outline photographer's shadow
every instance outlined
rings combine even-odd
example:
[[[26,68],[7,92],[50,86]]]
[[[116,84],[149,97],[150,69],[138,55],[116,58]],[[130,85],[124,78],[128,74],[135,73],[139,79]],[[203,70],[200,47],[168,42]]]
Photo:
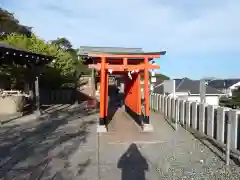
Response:
[[[136,144],[131,144],[128,149],[121,157],[118,162],[118,168],[121,169],[122,173],[122,180],[145,180],[145,171],[149,170],[148,169],[148,165],[147,161],[141,154]]]

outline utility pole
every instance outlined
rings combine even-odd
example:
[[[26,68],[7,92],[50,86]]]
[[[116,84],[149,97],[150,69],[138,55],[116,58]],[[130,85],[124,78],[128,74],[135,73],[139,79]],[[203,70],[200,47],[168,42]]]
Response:
[[[206,83],[204,79],[201,79],[200,82],[200,88],[199,86],[200,90],[200,102],[202,103],[206,103]]]
[[[207,82],[205,79],[201,79],[200,82],[200,99],[201,103],[206,103],[206,87],[209,83],[210,82],[216,80],[216,78],[212,78],[211,80],[207,80]]]

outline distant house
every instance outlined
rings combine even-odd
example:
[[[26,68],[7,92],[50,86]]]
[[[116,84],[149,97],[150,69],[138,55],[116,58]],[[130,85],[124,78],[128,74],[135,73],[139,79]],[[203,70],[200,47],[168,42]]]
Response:
[[[240,88],[240,79],[223,79],[219,80],[211,80],[207,82],[208,86],[212,87],[213,88],[217,89],[224,93],[226,96],[230,96],[230,97],[232,96],[232,92],[233,90],[238,88],[239,86]]]
[[[182,78],[184,79],[176,79],[172,80],[171,79],[172,83],[171,87],[169,87],[169,83],[165,83],[168,81],[164,81],[159,84],[156,85],[154,89],[154,93],[163,94],[173,95],[174,91],[175,92],[175,96],[181,99],[187,100],[190,101],[195,101],[200,102],[200,81],[194,81],[190,79],[186,78]],[[209,104],[214,105],[218,105],[219,103],[219,99],[224,93],[214,88],[207,86],[206,87],[206,103]],[[174,84],[175,81],[175,86]]]
[[[156,85],[161,84],[164,80],[168,80],[170,78],[162,74],[157,74],[159,73],[155,74],[156,82],[154,84]],[[142,95],[143,98],[145,96],[143,95],[144,93],[144,87],[145,81],[144,80],[144,76],[142,75],[141,77],[140,84]],[[149,88],[150,90],[151,79],[150,81],[151,74],[149,74],[149,78],[148,85],[149,83]]]

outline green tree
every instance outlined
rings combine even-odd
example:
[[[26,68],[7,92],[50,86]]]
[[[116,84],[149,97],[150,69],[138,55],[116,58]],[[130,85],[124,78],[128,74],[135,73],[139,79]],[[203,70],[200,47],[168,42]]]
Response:
[[[51,43],[57,45],[63,49],[68,50],[75,50],[71,48],[73,47],[71,43],[67,38],[62,37],[60,38],[55,39],[57,40],[52,40]]]
[[[235,108],[239,108],[240,106],[240,88],[236,88],[238,89],[232,91],[232,97],[222,97],[220,100],[220,105],[226,107]]]
[[[232,92],[232,100],[234,104],[236,107],[240,107],[240,88],[238,88]]]
[[[0,38],[2,38],[11,33],[16,33],[23,34],[27,36],[30,36],[32,34],[31,29],[33,28],[26,26],[22,25],[14,16],[14,14],[7,11],[7,10],[0,8]]]
[[[81,57],[78,56],[78,53],[79,49],[77,49],[73,48],[73,46],[70,41],[66,38],[64,37],[60,37],[62,38],[57,38],[56,40],[52,40],[51,43],[54,44],[67,51],[72,55],[73,60],[75,63],[76,78],[77,77],[78,77],[82,74],[89,74],[91,73],[91,69],[90,69],[85,65],[82,63],[82,61]]]
[[[74,74],[75,70],[75,63],[76,63],[72,57],[71,53],[58,47],[59,46],[49,43],[48,43],[34,35],[30,37],[14,33],[7,36],[7,37],[2,40],[2,42],[6,43],[14,47],[32,52],[41,54],[54,57],[54,60],[49,65],[52,67],[59,69],[62,75]]]
[[[30,37],[14,33],[7,36],[3,39],[0,42],[8,44],[14,47],[32,52],[50,56],[54,57],[54,60],[45,67],[42,69],[43,73],[43,79],[47,81],[50,81],[55,82],[57,78],[61,77],[62,78],[68,78],[68,79],[73,81],[73,80],[76,70],[77,65],[75,65],[82,62],[75,59],[69,51],[65,50],[54,44],[46,42],[43,40],[34,35]],[[20,77],[24,74],[23,72],[24,70],[25,74],[31,73],[23,68],[15,65],[12,65],[7,68],[1,69],[1,73],[6,75],[11,72],[13,78],[16,77],[16,79]]]

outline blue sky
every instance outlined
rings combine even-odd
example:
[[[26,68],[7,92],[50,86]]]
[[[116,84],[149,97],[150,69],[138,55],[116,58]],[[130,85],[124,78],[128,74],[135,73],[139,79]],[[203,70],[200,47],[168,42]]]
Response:
[[[123,0],[119,1],[107,0],[8,0],[0,0],[0,6],[14,13],[21,23],[33,27],[34,32],[42,38],[46,40],[50,40],[60,37],[67,37],[76,47],[82,45],[128,47],[140,47],[147,51],[154,51],[167,50],[167,55],[157,60],[161,67],[160,72],[174,78],[188,77],[194,79],[205,77],[229,78],[240,77],[240,25],[239,21],[240,17],[240,0],[234,0],[174,0]]]

